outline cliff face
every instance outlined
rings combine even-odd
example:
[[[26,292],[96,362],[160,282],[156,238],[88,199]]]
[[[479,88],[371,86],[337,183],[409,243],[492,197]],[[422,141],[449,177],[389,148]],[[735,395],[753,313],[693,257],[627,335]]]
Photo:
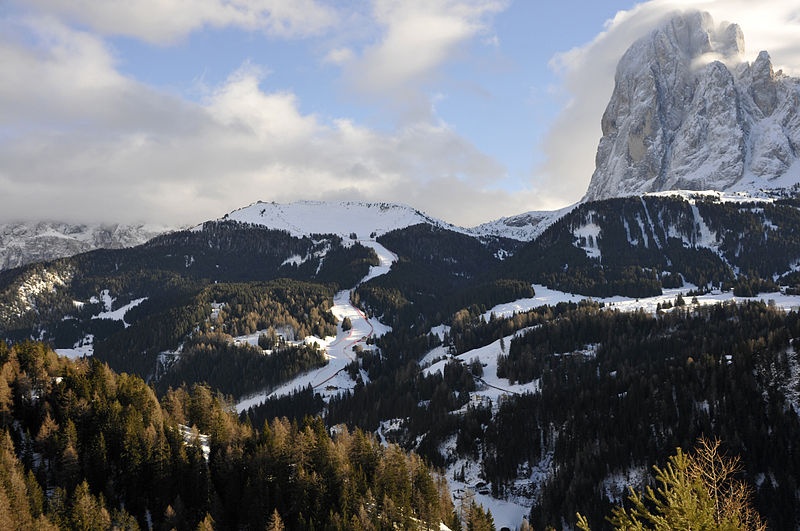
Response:
[[[595,169],[585,199],[589,200],[675,189],[704,190],[727,190],[739,188],[772,188],[800,182],[800,164],[796,164],[800,147],[800,80],[774,72],[768,53],[762,51],[752,64],[741,61],[745,38],[736,24],[716,25],[707,13],[691,12],[677,15],[629,48],[618,63],[613,94],[602,119],[603,136],[599,143]]]
[[[31,263],[69,256],[100,248],[119,248],[136,246],[167,230],[165,227],[111,224],[99,225],[80,225],[52,222],[18,223],[0,225],[0,270],[12,268]]]

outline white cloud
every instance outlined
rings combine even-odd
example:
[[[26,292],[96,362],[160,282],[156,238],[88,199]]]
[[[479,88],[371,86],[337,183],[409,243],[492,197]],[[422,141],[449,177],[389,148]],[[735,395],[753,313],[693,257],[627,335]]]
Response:
[[[487,30],[489,18],[507,7],[508,2],[503,0],[373,0],[373,16],[375,21],[384,31],[379,42],[366,48],[358,59],[350,63],[347,76],[353,86],[363,93],[385,99],[405,107],[407,112],[416,117],[430,115],[429,102],[424,93],[425,85],[437,76],[442,66],[452,59],[467,41]]]
[[[412,204],[457,223],[474,224],[491,217],[501,203],[515,207],[521,203],[509,193],[490,191],[506,171],[443,123],[420,121],[389,131],[377,131],[346,119],[334,119],[301,112],[294,93],[264,90],[265,72],[247,62],[218,87],[210,89],[201,103],[192,103],[153,89],[118,73],[113,56],[101,39],[49,20],[29,20],[15,26],[7,20],[0,42],[0,78],[16,80],[13,84],[0,84],[0,186],[0,197],[8,198],[0,215],[3,220],[26,219],[109,220],[196,223],[259,199],[282,201],[346,197],[370,200],[390,200]],[[36,52],[20,43],[34,40]],[[9,38],[24,33],[24,39]]]
[[[272,36],[284,38],[303,37],[315,34],[333,25],[337,19],[335,10],[314,0],[193,0],[189,3],[183,0],[25,0],[26,7],[34,6],[46,13],[54,13],[106,35],[125,35],[158,44],[167,44],[183,38],[192,32],[207,27],[236,27],[251,31],[262,31]]]
[[[769,50],[775,67],[795,75],[800,74],[800,21],[799,10],[795,3],[782,0],[763,0],[759,2],[748,0],[654,0],[637,5],[628,11],[621,11],[611,20],[607,22],[605,30],[587,44],[557,55],[551,62],[551,67],[561,76],[560,94],[567,103],[547,135],[541,147],[547,158],[546,163],[538,170],[535,178],[541,204],[554,209],[582,198],[594,169],[594,157],[601,134],[600,121],[613,89],[615,67],[625,50],[637,39],[653,29],[667,15],[675,10],[698,9],[708,11],[717,23],[727,21],[739,24],[744,32],[747,59],[752,61],[760,50]]]
[[[324,57],[323,62],[338,65],[343,65],[351,61],[354,57],[354,52],[349,47],[339,47],[329,51]]]

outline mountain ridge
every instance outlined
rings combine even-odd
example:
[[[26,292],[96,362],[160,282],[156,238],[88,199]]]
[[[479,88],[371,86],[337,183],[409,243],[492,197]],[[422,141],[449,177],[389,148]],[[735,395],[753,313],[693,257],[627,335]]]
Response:
[[[31,263],[61,258],[100,248],[116,249],[140,245],[155,236],[173,229],[167,227],[150,224],[131,224],[109,223],[77,224],[55,221],[43,221],[30,223],[21,222],[0,224],[0,270],[14,268]]]
[[[764,188],[787,188],[800,182],[800,80],[774,71],[768,53],[763,50],[752,64],[743,61],[744,37],[738,25],[725,23],[716,27],[709,13],[690,11],[675,15],[649,34],[631,45],[618,63],[613,92],[601,122],[603,134],[597,149],[596,164],[584,201],[675,189],[734,191],[754,191]]]

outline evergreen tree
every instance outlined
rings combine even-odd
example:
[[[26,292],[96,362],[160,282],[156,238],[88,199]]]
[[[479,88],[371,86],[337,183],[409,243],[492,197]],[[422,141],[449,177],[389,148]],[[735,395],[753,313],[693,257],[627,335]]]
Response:
[[[618,530],[693,530],[766,531],[766,525],[751,505],[749,487],[733,477],[740,470],[738,458],[728,458],[720,452],[720,441],[700,438],[694,455],[686,454],[679,447],[664,468],[654,467],[659,488],[654,489],[648,486],[642,494],[631,489],[629,500],[632,508],[616,507],[609,522]],[[590,529],[587,519],[578,513],[578,528],[586,531]]]

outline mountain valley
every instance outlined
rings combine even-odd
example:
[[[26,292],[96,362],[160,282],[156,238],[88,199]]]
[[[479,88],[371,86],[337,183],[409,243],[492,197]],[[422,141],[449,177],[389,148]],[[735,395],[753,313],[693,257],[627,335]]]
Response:
[[[516,529],[575,528],[579,512],[598,529],[611,528],[606,518],[634,490],[654,484],[650,469],[703,436],[719,438],[728,454],[741,456],[741,477],[752,489],[753,505],[773,529],[800,528],[800,181],[800,81],[773,71],[765,52],[751,65],[738,61],[744,39],[737,25],[716,26],[707,14],[691,12],[676,16],[632,46],[620,61],[614,93],[604,116],[596,168],[584,201],[557,211],[524,213],[471,228],[456,227],[410,207],[389,203],[305,201],[287,204],[257,202],[189,229],[22,227],[7,232],[36,242],[31,251],[4,255],[0,267],[0,426],[10,433],[0,452],[29,498],[63,497],[59,511],[23,510],[28,522],[75,524],[81,504],[105,507],[109,525],[160,528],[263,528],[279,519],[286,529]],[[22,249],[22,240],[0,239],[3,249]]]

